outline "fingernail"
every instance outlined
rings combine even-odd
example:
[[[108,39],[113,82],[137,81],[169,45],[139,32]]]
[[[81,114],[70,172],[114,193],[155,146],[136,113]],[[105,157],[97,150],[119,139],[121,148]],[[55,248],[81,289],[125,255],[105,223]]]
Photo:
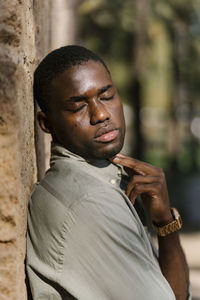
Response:
[[[116,156],[125,156],[121,153],[117,153]]]
[[[112,158],[107,159],[112,162],[116,162],[117,161],[116,157],[112,157]]]
[[[116,160],[120,159],[116,156],[115,156],[111,158],[113,159],[112,160],[116,161]]]

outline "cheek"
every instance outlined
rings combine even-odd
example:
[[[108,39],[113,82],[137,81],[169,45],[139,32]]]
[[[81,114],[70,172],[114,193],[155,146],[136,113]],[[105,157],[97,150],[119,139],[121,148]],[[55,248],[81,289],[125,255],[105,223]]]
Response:
[[[118,100],[116,104],[115,102],[115,105],[111,107],[111,112],[112,118],[113,118],[119,122],[119,121],[122,122],[124,121],[124,117],[123,108],[122,104],[120,100]]]
[[[121,118],[123,122],[124,120],[124,115],[123,106],[121,102],[119,104],[118,110],[118,114]]]
[[[75,134],[79,136],[79,138],[84,135],[85,132],[88,132],[89,126],[88,122],[86,117],[80,116],[76,116],[74,117],[69,119],[68,125],[69,123],[69,128],[70,134]]]

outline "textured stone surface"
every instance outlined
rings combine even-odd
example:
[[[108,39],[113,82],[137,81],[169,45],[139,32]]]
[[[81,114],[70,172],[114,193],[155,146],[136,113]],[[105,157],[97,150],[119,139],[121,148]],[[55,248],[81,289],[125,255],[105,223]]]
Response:
[[[37,55],[36,54],[37,60],[37,65],[41,61],[44,56],[50,51],[51,39],[51,9],[52,5],[50,0],[44,1],[36,0],[38,1],[34,1],[34,7],[35,29],[35,39]],[[47,168],[48,164],[47,160],[49,160],[50,147],[49,136],[43,132],[39,127],[36,115],[35,118],[35,139],[36,149],[37,177],[39,181],[42,178]],[[35,115],[38,109],[37,106],[35,109]]]
[[[74,34],[73,28],[75,12],[80,0],[47,0],[43,1],[39,0],[1,0],[0,3],[0,300],[26,300],[25,272],[24,263],[26,248],[26,242],[25,238],[26,232],[28,198],[38,173],[38,178],[41,178],[46,168],[47,164],[45,160],[49,155],[49,137],[44,135],[35,123],[34,118],[37,108],[34,109],[32,93],[33,71],[38,63],[51,49],[59,46],[54,38],[57,34],[62,40],[62,44],[66,44],[74,42]],[[59,19],[59,26],[56,26],[55,19],[55,14]],[[65,15],[61,8],[62,5],[65,5]],[[52,27],[56,27],[54,31],[52,35]],[[64,31],[66,36],[61,35]]]
[[[36,169],[34,139],[34,111],[32,95],[32,75],[38,59],[48,51],[48,24],[41,29],[41,25],[43,18],[48,12],[47,6],[49,6],[50,1],[34,1],[34,8],[32,0],[2,0],[0,3],[0,175],[0,281],[0,300],[21,300],[26,299],[25,278],[24,272],[25,242],[28,197],[32,188],[33,183],[36,179]]]

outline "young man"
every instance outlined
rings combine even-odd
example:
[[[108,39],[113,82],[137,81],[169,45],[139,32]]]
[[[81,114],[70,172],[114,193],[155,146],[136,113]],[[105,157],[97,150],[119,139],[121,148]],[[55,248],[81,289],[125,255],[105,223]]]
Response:
[[[162,170],[158,168],[119,153],[122,149],[125,132],[125,125],[122,105],[118,94],[114,86],[108,69],[102,60],[92,52],[80,46],[66,46],[51,52],[40,64],[35,72],[34,83],[34,96],[42,111],[37,115],[41,128],[52,135],[52,143],[50,167],[42,181],[35,186],[31,196],[29,206],[27,248],[27,267],[33,299],[130,300],[134,299],[143,300],[187,299],[188,289],[188,269],[178,236],[177,231],[181,226],[181,221],[176,212],[170,208],[165,178]],[[134,202],[139,195],[158,233],[159,251],[159,259],[155,259],[149,239],[134,207]]]

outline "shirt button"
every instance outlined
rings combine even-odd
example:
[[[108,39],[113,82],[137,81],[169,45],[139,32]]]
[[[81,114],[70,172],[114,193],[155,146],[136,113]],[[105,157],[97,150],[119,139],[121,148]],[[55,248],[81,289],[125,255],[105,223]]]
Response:
[[[122,173],[121,169],[118,169],[117,173],[119,176],[123,174]]]
[[[111,178],[110,183],[114,185],[115,183],[116,185],[116,180],[114,179],[112,179]]]

